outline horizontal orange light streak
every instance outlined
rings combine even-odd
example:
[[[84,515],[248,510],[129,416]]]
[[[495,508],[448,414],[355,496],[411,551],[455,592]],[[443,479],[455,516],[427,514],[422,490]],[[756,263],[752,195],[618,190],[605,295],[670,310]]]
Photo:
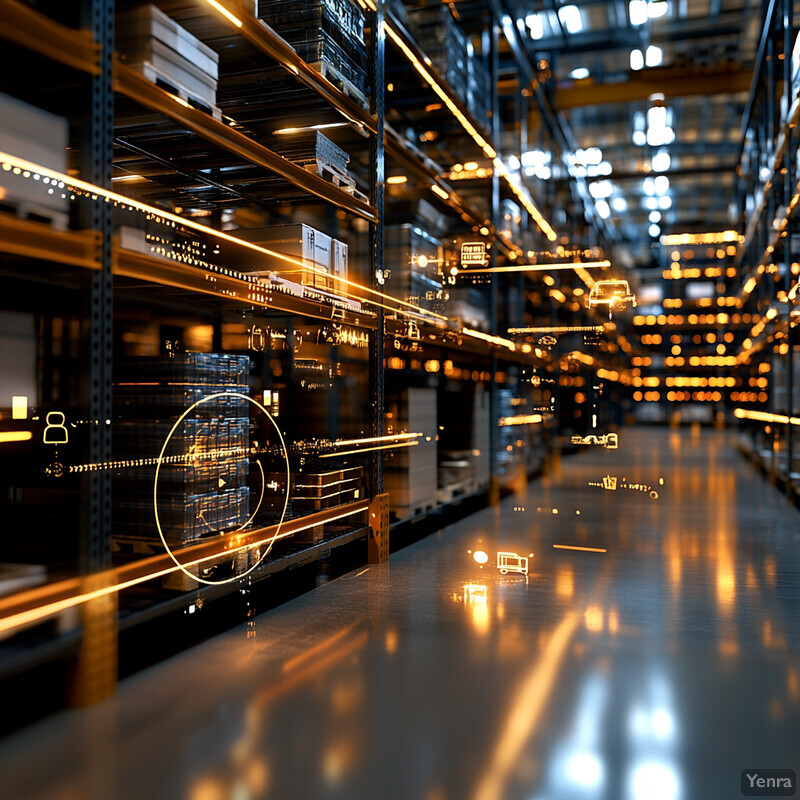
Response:
[[[68,597],[0,618],[0,632],[11,630],[21,626],[37,622],[65,610],[87,602],[178,571],[180,567],[176,564],[171,564],[165,568],[102,588],[88,592],[78,593]],[[313,527],[320,522],[314,522],[299,528],[294,528],[286,533],[270,536],[260,540],[236,547],[182,564],[185,569],[232,555],[243,550],[254,549],[268,542],[288,537]],[[324,522],[328,523],[364,512],[366,505],[329,518],[325,518]],[[14,602],[14,594],[0,599],[0,605],[5,601]],[[76,580],[62,582],[66,585],[77,584]],[[46,585],[33,592],[52,589]],[[113,575],[114,570],[108,572]]]
[[[739,408],[735,408],[733,414],[738,418],[749,419],[758,421],[771,422],[782,424],[800,425],[800,417],[791,417],[784,415]]]
[[[509,328],[508,333],[513,335],[520,334],[537,334],[535,333],[545,334],[578,332],[591,332],[601,334],[605,331],[604,326],[600,325],[598,326],[553,326],[531,327]]]
[[[384,20],[383,25],[384,30],[395,43],[422,77],[430,86],[460,123],[464,129],[489,158],[493,158],[498,154],[471,123],[414,53],[406,44],[398,33]]]
[[[8,443],[24,441],[32,439],[32,432],[28,431],[10,431],[6,432],[0,432],[0,443]]]
[[[578,262],[547,264],[523,265],[517,265],[487,268],[462,269],[457,272],[461,273],[484,273],[507,272],[547,272],[553,270],[561,270],[581,268],[607,268],[611,266],[611,262],[607,260],[602,261],[590,262]]]
[[[23,172],[35,173],[64,184],[63,188],[67,190],[72,187],[115,202],[204,233],[228,242],[283,261],[328,278],[332,277],[330,273],[310,266],[306,263],[281,253],[244,240],[225,232],[208,227],[190,218],[185,218],[146,204],[117,193],[4,152],[0,151],[0,163],[4,171],[9,171],[9,167],[18,169]],[[384,299],[393,305],[383,307],[394,312],[409,314],[405,309],[410,309],[414,314],[446,322],[447,317],[429,311],[371,288],[340,277],[334,277],[337,282]],[[342,294],[380,306],[377,301],[342,292]]]
[[[726,230],[728,231],[705,233],[685,233],[664,235],[660,237],[660,241],[661,245],[670,246],[730,243],[743,241],[744,237],[733,230]]]
[[[605,553],[608,551],[604,548],[595,548],[578,546],[566,545],[562,545],[554,544],[553,548],[559,549],[579,551],[596,552],[601,553]]]
[[[386,436],[361,439],[342,440],[338,440],[332,443],[335,446],[340,446],[344,445],[368,443],[383,442],[388,442],[403,439],[417,438],[423,435],[422,433],[401,433],[399,434]]]
[[[496,345],[505,347],[513,351],[517,348],[513,341],[501,337],[483,333],[472,329],[464,328],[461,331],[462,334],[488,342]]]
[[[539,423],[543,421],[543,416],[540,414],[532,414],[528,415],[522,415],[506,417],[500,419],[498,425],[501,427]]]
[[[323,454],[318,457],[322,458],[328,458],[357,453],[364,453],[396,448],[415,446],[419,444],[418,440],[410,442],[402,442],[394,444],[368,448],[359,448],[352,450]]]

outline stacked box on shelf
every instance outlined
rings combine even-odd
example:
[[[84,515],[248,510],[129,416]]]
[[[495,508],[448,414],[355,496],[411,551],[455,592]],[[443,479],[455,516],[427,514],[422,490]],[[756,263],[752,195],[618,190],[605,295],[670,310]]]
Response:
[[[282,36],[296,51],[303,60],[325,77],[366,107],[368,90],[366,69],[367,51],[364,39],[364,13],[352,0],[256,0],[256,15]]]
[[[311,168],[315,171],[322,167],[326,167],[336,170],[341,174],[347,176],[347,167],[350,159],[350,155],[318,130],[304,130],[289,133],[276,135],[271,142],[274,151],[288,159],[307,168]]]
[[[161,528],[168,545],[181,545],[242,526],[249,517],[249,405],[247,400],[249,365],[248,357],[220,354],[188,353],[167,358],[137,358],[123,362],[114,384],[115,427],[113,431],[114,459],[127,465],[115,471],[113,491],[114,536],[119,540],[134,539],[159,541],[154,519],[153,491],[156,460],[170,437],[159,472],[157,501]],[[190,408],[188,415],[176,426],[177,420]]]
[[[488,131],[490,126],[489,122],[491,90],[491,82],[489,73],[482,59],[476,57],[470,41],[469,45],[468,72],[468,84],[466,100],[467,107],[477,121]]]
[[[323,472],[306,471],[292,474],[292,500],[293,508],[300,511],[312,512],[348,503],[364,497],[363,476],[363,467],[351,467]]]
[[[153,4],[140,6],[118,15],[116,26],[116,46],[126,64],[150,80],[177,95],[187,102],[219,116],[216,106],[216,98],[218,71],[218,57],[217,53],[183,28],[174,20]]]
[[[0,150],[9,154],[64,174],[67,169],[68,121],[7,95],[0,93]],[[49,222],[55,228],[63,230],[67,228],[69,220],[69,202],[67,194],[49,182],[39,181],[10,170],[0,170],[0,210],[10,211],[24,218]]]
[[[329,470],[316,470],[313,466],[306,471],[291,473],[290,510],[293,517],[307,515],[326,509],[356,501],[365,497],[363,466]],[[294,536],[295,541],[308,543],[319,541],[324,535],[324,522],[299,531]],[[283,484],[286,478],[285,473],[269,473],[265,478],[268,484],[275,482]]]
[[[347,169],[350,158],[349,154],[320,132],[313,129],[275,135],[269,138],[266,144],[278,154],[312,172],[349,193],[354,193],[356,184],[355,179],[350,176]]]
[[[440,441],[438,479],[438,495],[440,502],[448,502],[459,496],[473,493],[487,487],[490,475],[489,425],[489,393],[478,383],[472,392],[445,392],[440,396],[439,415],[444,424],[440,432]]]
[[[299,260],[303,263],[294,264],[277,260],[269,271],[299,284],[325,290],[335,290],[337,286],[337,279],[347,280],[348,266],[348,250],[347,245],[308,225],[301,223],[287,225],[253,229],[241,229],[234,232],[237,237]]]
[[[387,433],[405,432],[422,434],[417,445],[386,451],[384,474],[384,488],[389,494],[389,509],[400,519],[408,518],[432,509],[437,503],[437,441],[437,407],[436,390],[427,388],[408,388],[397,398],[387,401]]]
[[[468,77],[470,54],[469,40],[456,23],[447,5],[439,5],[408,9],[408,18],[420,46],[439,73],[462,100],[466,101],[469,87]]]
[[[443,286],[441,271],[442,259],[442,246],[440,240],[416,225],[408,223],[400,225],[385,227],[385,269],[389,274],[384,285],[385,291],[397,298],[437,313],[445,313],[445,293]]]

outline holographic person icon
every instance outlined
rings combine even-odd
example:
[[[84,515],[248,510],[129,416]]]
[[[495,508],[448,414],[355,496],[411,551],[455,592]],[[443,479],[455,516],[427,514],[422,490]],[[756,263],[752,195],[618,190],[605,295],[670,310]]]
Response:
[[[52,411],[47,414],[46,419],[47,424],[43,436],[43,443],[52,445],[65,444],[68,442],[68,431],[65,425],[65,416],[63,412],[57,411]]]

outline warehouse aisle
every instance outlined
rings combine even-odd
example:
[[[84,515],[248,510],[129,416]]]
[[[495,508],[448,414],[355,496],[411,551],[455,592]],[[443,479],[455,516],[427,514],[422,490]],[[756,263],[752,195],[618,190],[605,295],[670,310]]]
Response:
[[[739,797],[741,769],[800,768],[800,614],[800,515],[734,451],[730,433],[623,429],[618,450],[593,449],[564,459],[551,476],[504,500],[500,512],[489,509],[394,555],[390,565],[356,571],[241,627],[124,681],[114,699],[88,711],[64,713],[0,743],[3,796],[28,800],[179,800],[247,800],[260,797],[425,800],[578,800],[582,798],[684,800]],[[499,573],[493,565],[498,549],[532,556],[529,576]],[[486,550],[490,563],[480,568],[468,551]],[[557,549],[552,545],[586,547],[607,552]]]

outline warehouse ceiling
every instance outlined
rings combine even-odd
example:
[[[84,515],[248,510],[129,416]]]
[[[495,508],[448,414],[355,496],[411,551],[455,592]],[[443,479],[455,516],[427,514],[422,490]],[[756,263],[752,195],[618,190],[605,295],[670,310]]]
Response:
[[[656,265],[659,235],[689,231],[721,230],[732,227],[728,209],[734,198],[735,168],[741,144],[741,123],[757,49],[761,17],[759,0],[591,0],[520,2],[504,4],[533,63],[553,74],[545,86],[553,105],[570,128],[585,157],[572,167],[580,170],[603,163],[602,174],[587,178],[598,210],[613,226],[614,238],[628,250],[638,266]],[[532,118],[529,130],[535,129],[537,121]]]

